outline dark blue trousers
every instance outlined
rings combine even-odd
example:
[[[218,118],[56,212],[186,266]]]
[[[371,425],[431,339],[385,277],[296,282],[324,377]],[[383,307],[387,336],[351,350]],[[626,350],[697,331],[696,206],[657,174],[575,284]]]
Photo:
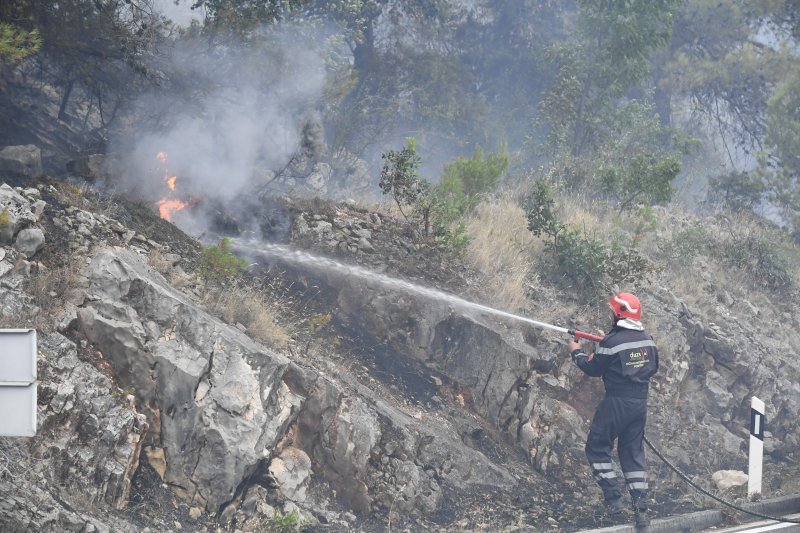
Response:
[[[647,399],[606,396],[599,405],[592,421],[585,449],[594,476],[604,495],[606,501],[618,499],[622,495],[614,469],[611,453],[616,439],[620,465],[635,508],[645,509],[646,505],[644,501],[648,493],[647,466],[643,440],[647,411]]]

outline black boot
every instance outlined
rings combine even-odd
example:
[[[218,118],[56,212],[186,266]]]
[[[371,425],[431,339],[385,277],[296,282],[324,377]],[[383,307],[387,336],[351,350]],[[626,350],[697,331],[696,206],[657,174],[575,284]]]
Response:
[[[641,528],[645,528],[649,527],[650,523],[650,519],[646,508],[634,507],[634,522],[637,529]]]
[[[608,514],[613,515],[618,515],[623,513],[626,511],[626,507],[623,502],[621,497],[617,497],[617,498],[605,501],[606,510]]]

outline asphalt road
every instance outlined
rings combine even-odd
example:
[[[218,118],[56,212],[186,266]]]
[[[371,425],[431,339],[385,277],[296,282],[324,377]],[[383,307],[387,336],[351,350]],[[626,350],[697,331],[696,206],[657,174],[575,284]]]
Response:
[[[761,521],[724,529],[706,529],[702,531],[713,531],[716,533],[760,533],[765,532],[790,533],[796,533],[800,532],[800,524],[785,523],[770,521]],[[800,520],[800,514],[793,514],[785,517],[794,520]]]
[[[643,529],[637,529],[630,525],[621,525],[585,531],[596,533],[674,533],[686,531],[698,532],[731,533],[760,533],[764,532],[789,533],[800,533],[800,524],[786,523],[771,521],[755,521],[740,525],[727,527],[721,525],[726,519],[725,515],[720,510],[709,510],[683,515],[653,520],[649,528]],[[794,520],[800,520],[800,514],[785,514],[778,512],[771,515],[785,517]],[[796,497],[786,503],[796,503]],[[792,512],[798,508],[793,505]]]

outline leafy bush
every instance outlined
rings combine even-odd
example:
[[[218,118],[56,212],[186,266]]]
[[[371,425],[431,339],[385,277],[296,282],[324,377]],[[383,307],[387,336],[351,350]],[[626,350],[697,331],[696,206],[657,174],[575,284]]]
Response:
[[[772,231],[749,231],[743,235],[734,235],[721,246],[719,251],[720,255],[726,262],[751,274],[755,283],[769,289],[777,291],[785,291],[794,287],[798,257],[795,249],[794,258],[791,253],[792,245],[784,234],[778,230]]]
[[[416,152],[416,142],[414,138],[408,137],[406,146],[399,151],[390,150],[382,154],[382,158],[386,161],[383,167],[379,185],[384,195],[391,194],[401,213],[407,222],[417,223],[421,226],[423,238],[429,238],[430,230],[439,202],[433,195],[430,183],[426,180],[419,177],[420,158]],[[409,214],[405,212],[410,208]]]
[[[475,148],[470,158],[460,157],[445,165],[441,181],[438,187],[439,192],[444,196],[451,195],[458,200],[467,199],[472,199],[494,187],[502,174],[507,168],[509,164],[509,155],[506,145],[502,144],[500,152],[485,154],[480,145]]]
[[[665,242],[664,246],[664,250],[670,261],[676,261],[684,265],[689,265],[696,256],[706,254],[714,253],[714,248],[716,244],[714,237],[702,226],[694,226],[687,229],[673,232],[671,239]]]
[[[476,147],[471,157],[459,157],[444,166],[441,182],[433,188],[429,200],[431,208],[433,234],[437,241],[460,252],[464,251],[469,243],[466,227],[460,220],[474,209],[479,202],[482,195],[494,187],[509,164],[509,154],[504,144],[498,153],[485,154],[480,146]]]
[[[718,205],[733,211],[753,211],[763,200],[767,191],[767,185],[763,177],[755,173],[741,172],[733,172],[728,174],[716,176],[709,179],[709,187],[706,200],[713,205]]]
[[[603,191],[618,201],[618,210],[622,212],[637,202],[645,202],[649,204],[661,204],[670,200],[674,191],[672,182],[681,170],[681,160],[675,155],[670,155],[662,158],[658,155],[649,153],[641,153],[626,161],[616,165],[610,165],[601,170],[601,186]]]
[[[595,238],[582,234],[580,230],[574,227],[567,229],[556,239],[549,243],[549,248],[553,251],[559,271],[561,275],[560,281],[568,286],[573,286],[582,291],[594,294],[599,293],[604,284],[607,251],[603,242]]]
[[[686,265],[690,264],[695,257],[703,255],[720,260],[726,264],[749,274],[755,284],[777,292],[792,290],[796,286],[798,273],[796,265],[800,264],[800,253],[797,246],[790,240],[789,236],[777,228],[766,227],[753,224],[744,229],[731,229],[730,233],[714,235],[702,226],[696,226],[673,233],[672,238],[666,242],[663,249],[668,259]]]
[[[8,23],[0,22],[0,69],[3,62],[16,63],[41,49],[42,41],[40,34],[37,30],[27,31]]]
[[[560,221],[556,213],[552,186],[543,182],[537,182],[529,199],[528,228],[536,236],[544,236],[547,240],[545,246],[550,252],[557,272],[560,272],[559,282],[566,287],[575,288],[596,297],[607,291],[615,284],[635,284],[644,280],[654,269],[652,263],[641,255],[631,246],[626,247],[616,241],[610,245],[574,226],[568,226]]]
[[[638,208],[637,215],[633,228],[633,240],[635,243],[639,243],[647,232],[654,231],[658,228],[658,223],[652,206],[645,205]]]
[[[406,221],[419,224],[422,236],[426,239],[433,237],[437,242],[460,252],[465,250],[469,240],[464,224],[457,221],[473,209],[479,200],[479,195],[487,191],[496,184],[509,162],[509,157],[505,144],[498,154],[485,154],[481,148],[477,147],[470,158],[460,157],[444,166],[442,181],[434,187],[426,180],[419,177],[420,159],[416,152],[415,140],[408,137],[406,146],[400,150],[390,150],[381,155],[385,162],[381,173],[380,186],[383,194],[391,194]]]
[[[379,185],[384,194],[391,194],[403,216],[408,219],[403,207],[412,206],[417,203],[423,190],[422,181],[419,177],[420,158],[416,151],[416,143],[414,138],[408,137],[406,141],[406,146],[400,150],[390,150],[382,154],[385,163],[382,169]]]
[[[626,247],[617,241],[609,245],[602,240],[584,233],[576,227],[566,229],[557,239],[548,244],[554,255],[561,276],[559,280],[565,287],[575,288],[593,297],[598,297],[608,292],[617,284],[634,285],[643,282],[654,269],[653,264],[632,247]]]
[[[225,237],[218,244],[205,247],[201,253],[199,271],[200,275],[208,281],[215,284],[221,284],[238,276],[247,268],[248,264],[246,260],[238,258],[232,253],[230,239]]]
[[[274,515],[270,521],[263,524],[257,529],[258,533],[287,533],[300,531],[304,528],[304,524],[302,518],[296,510],[294,510],[286,514],[281,513],[280,509],[276,509]]]
[[[626,246],[622,243],[618,241],[613,241],[610,247],[606,248],[605,269],[605,273],[611,284],[637,284],[645,279],[656,270],[655,266],[633,246]]]
[[[566,228],[559,222],[555,210],[555,204],[553,187],[544,181],[538,181],[534,183],[534,187],[528,202],[529,206],[528,217],[528,228],[537,238],[543,234],[553,238]]]
[[[463,221],[451,226],[441,226],[437,227],[434,233],[436,238],[436,242],[460,254],[465,252],[471,241],[471,238],[468,233],[466,226]]]

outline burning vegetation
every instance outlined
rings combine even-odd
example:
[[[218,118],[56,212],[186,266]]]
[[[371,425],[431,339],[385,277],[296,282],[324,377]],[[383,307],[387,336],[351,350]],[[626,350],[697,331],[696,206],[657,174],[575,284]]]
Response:
[[[162,181],[166,184],[169,192],[155,203],[159,211],[160,218],[171,222],[175,213],[184,209],[198,201],[191,200],[185,201],[176,197],[176,188],[177,176],[172,174],[167,167],[167,162],[168,154],[164,151],[159,151],[156,155],[156,159],[159,163],[161,172],[160,174]]]

